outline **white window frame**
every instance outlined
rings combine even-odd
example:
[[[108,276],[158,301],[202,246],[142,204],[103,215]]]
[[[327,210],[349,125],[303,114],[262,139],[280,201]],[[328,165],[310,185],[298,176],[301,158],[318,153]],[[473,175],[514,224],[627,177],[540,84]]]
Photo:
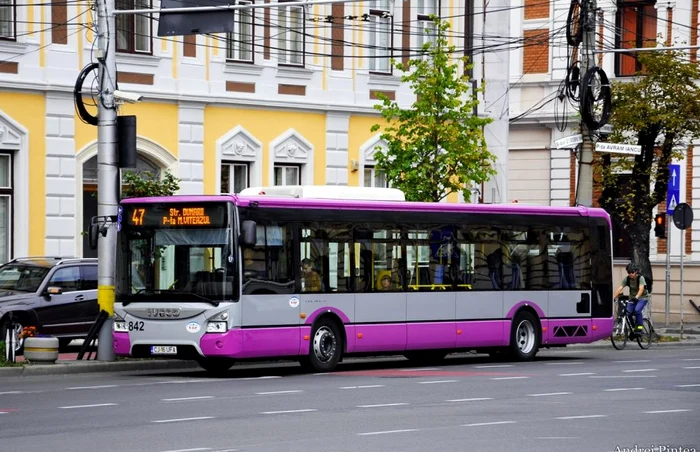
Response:
[[[369,45],[369,49],[368,53],[369,59],[369,71],[372,72],[389,74],[393,72],[391,63],[393,39],[393,15],[390,0],[374,0],[368,14],[369,24],[368,29],[369,37],[368,41]]]
[[[234,10],[234,31],[227,33],[227,50],[226,57],[228,61],[254,62],[254,34],[255,22],[253,9],[245,10]],[[249,5],[255,3],[251,1],[237,1],[236,5]]]
[[[368,165],[364,167],[364,187],[383,188],[389,188],[390,186],[385,171],[377,169],[375,166]],[[382,177],[385,183],[381,185],[377,184],[377,181]]]
[[[16,0],[0,0],[0,5],[2,5],[0,16],[1,21],[0,24],[0,39],[15,40],[16,38]]]
[[[287,165],[275,164],[274,167],[274,175],[273,186],[301,185],[301,165]],[[288,184],[287,182],[288,176],[288,172],[294,172],[295,170],[297,175],[296,179],[296,183]],[[283,171],[282,183],[278,185],[277,182],[277,174],[278,170]]]
[[[0,199],[6,198],[8,199],[7,208],[7,226],[6,237],[0,236],[0,241],[1,239],[4,243],[7,256],[0,255],[0,264],[9,261],[12,256],[13,219],[13,161],[11,153],[0,153],[0,161],[5,160],[6,158],[7,172],[7,186],[0,186]]]
[[[416,20],[419,28],[417,36],[417,49],[420,52],[424,44],[429,42],[434,45],[437,39],[436,27],[430,18],[430,15],[435,15],[440,16],[440,0],[417,0],[417,13]],[[419,58],[426,60],[430,58],[429,54],[421,54]],[[426,34],[425,29],[431,30],[431,33]]]
[[[152,46],[153,35],[151,14],[140,14],[138,15],[117,15],[116,23],[118,24],[122,21],[128,21],[132,28],[130,28],[129,44],[128,49],[120,48],[120,38],[122,38],[118,27],[116,35],[117,41],[117,52],[121,53],[136,54],[152,54],[153,51]],[[122,0],[128,3],[125,8],[119,8],[119,0],[117,3],[117,9],[152,9],[152,0]],[[146,44],[139,49],[138,44]],[[140,36],[143,39],[135,39]]]
[[[278,16],[278,25],[279,29],[278,38],[278,62],[280,65],[305,66],[305,11],[304,7],[298,6],[291,6],[289,7],[279,7],[277,12]]]
[[[247,162],[225,161],[220,165],[222,165],[221,172],[221,193],[224,193],[223,189],[223,185],[224,171],[228,171],[229,191],[226,193],[239,193],[235,190],[236,182],[237,180],[235,176],[236,173],[235,168],[243,168],[243,172],[245,175],[245,179],[243,184],[243,188],[248,188],[250,185],[250,164]]]

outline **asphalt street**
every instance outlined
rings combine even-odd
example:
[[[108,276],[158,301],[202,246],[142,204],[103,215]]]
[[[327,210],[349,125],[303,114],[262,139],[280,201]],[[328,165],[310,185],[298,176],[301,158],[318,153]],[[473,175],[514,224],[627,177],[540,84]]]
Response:
[[[651,348],[651,350],[583,348],[541,352],[536,361],[525,363],[497,363],[482,355],[458,355],[435,367],[414,367],[404,359],[353,360],[342,364],[337,372],[326,374],[304,374],[296,364],[237,365],[224,377],[214,378],[201,371],[136,372],[13,378],[0,380],[0,451],[142,451],[146,452],[245,451],[517,451],[690,451],[700,449],[700,347]]]

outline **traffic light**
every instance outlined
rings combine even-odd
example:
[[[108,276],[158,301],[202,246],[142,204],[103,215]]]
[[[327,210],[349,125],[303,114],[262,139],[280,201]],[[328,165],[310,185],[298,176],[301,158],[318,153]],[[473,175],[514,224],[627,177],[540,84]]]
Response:
[[[657,214],[655,217],[655,226],[654,228],[656,238],[666,238],[666,214]]]

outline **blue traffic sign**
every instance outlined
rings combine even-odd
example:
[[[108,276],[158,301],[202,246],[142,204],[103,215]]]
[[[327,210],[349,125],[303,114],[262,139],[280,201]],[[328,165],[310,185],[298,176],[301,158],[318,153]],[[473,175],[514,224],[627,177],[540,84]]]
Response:
[[[680,202],[680,183],[681,173],[679,164],[671,164],[669,167],[669,177],[667,193],[666,209],[667,215],[673,215],[674,210]]]

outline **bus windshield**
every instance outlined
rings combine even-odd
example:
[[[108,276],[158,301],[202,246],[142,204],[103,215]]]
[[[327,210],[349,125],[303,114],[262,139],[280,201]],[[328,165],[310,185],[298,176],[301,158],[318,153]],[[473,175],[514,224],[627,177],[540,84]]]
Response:
[[[234,299],[235,261],[232,251],[232,232],[227,221],[228,216],[227,205],[218,203],[202,209],[180,205],[175,207],[171,204],[124,206],[120,235],[117,268],[116,295],[118,301],[125,303],[144,301],[196,301],[214,304]]]

